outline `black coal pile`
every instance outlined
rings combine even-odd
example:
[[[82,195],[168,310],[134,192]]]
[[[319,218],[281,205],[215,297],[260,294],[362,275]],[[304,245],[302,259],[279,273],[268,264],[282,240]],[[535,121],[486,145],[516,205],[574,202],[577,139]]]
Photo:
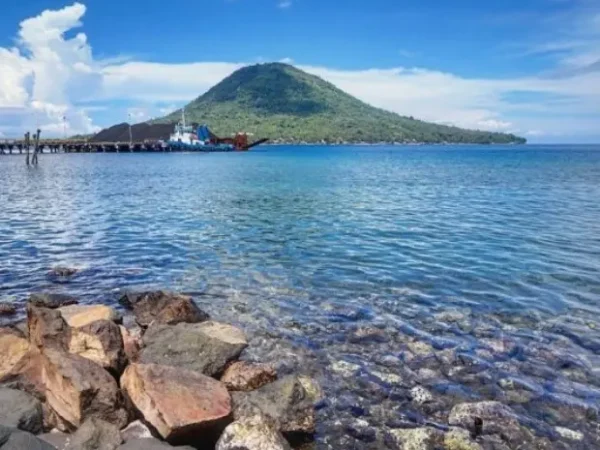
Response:
[[[173,131],[174,124],[155,124],[142,123],[131,126],[132,141],[137,142],[148,141],[167,140]],[[129,131],[129,125],[126,123],[121,123],[105,129],[100,132],[90,139],[90,142],[129,142],[130,138]]]

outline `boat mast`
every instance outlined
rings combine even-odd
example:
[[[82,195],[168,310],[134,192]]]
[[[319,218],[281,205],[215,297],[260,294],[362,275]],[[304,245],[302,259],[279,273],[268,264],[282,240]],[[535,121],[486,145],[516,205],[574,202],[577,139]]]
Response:
[[[183,107],[182,110],[182,124],[184,128],[186,127],[185,116],[185,107]]]

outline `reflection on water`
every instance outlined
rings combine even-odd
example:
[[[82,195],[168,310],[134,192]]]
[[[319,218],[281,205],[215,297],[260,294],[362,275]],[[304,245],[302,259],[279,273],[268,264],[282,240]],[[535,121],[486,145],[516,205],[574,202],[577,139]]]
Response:
[[[553,426],[575,427],[573,416],[584,415],[577,427],[584,431],[586,443],[600,442],[595,421],[600,395],[600,148],[557,148],[363,148],[267,148],[245,154],[123,154],[41,155],[39,167],[26,167],[21,157],[0,155],[0,297],[21,303],[31,291],[44,290],[76,294],[88,301],[114,302],[124,288],[164,288],[189,292],[216,318],[241,324],[252,336],[254,347],[247,356],[277,361],[282,372],[301,369],[319,377],[329,398],[320,408],[322,434],[338,435],[338,444],[356,448],[381,443],[347,430],[358,417],[379,430],[403,421],[443,423],[452,404],[473,399],[497,399],[510,404],[537,433],[552,437]],[[46,277],[47,269],[59,264],[83,269],[69,284],[58,284]],[[408,393],[416,385],[427,386],[435,400],[417,405]]]

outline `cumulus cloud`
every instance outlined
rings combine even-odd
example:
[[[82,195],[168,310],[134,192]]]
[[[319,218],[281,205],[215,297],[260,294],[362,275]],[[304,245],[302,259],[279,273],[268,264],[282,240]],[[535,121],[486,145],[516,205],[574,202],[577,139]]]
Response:
[[[21,22],[16,47],[8,49],[0,47],[0,64],[3,73],[0,83],[0,127],[8,134],[18,132],[19,136],[24,130],[39,127],[45,132],[52,134],[64,133],[65,125],[70,133],[91,132],[97,129],[84,111],[73,106],[73,101],[92,94],[102,87],[102,76],[96,69],[86,35],[81,32],[70,39],[65,38],[65,33],[81,25],[80,21],[87,9],[80,2],[59,10],[46,10],[39,15]]]

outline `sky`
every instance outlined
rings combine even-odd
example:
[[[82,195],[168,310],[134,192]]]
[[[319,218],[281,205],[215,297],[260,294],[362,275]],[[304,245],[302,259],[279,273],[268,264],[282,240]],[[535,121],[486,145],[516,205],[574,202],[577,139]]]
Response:
[[[3,8],[0,19],[0,138],[18,137],[39,125],[46,137],[90,133],[122,121],[140,122],[164,115],[188,103],[243,65],[275,61],[287,62],[327,80],[371,105],[425,120],[471,128],[516,133],[535,143],[600,143],[600,0],[350,0],[112,0],[90,0],[72,3],[64,0],[25,0]]]

